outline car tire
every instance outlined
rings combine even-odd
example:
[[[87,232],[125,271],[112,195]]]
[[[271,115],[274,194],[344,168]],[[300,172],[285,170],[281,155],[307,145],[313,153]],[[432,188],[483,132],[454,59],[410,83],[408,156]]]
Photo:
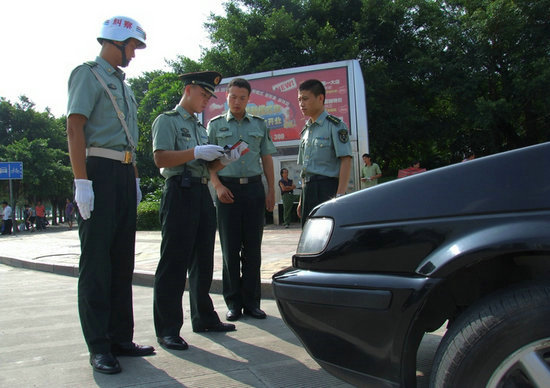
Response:
[[[430,379],[430,387],[437,388],[464,387],[550,387],[550,284],[546,283],[520,286],[493,294],[477,302],[461,314],[443,338],[434,358],[433,369]]]

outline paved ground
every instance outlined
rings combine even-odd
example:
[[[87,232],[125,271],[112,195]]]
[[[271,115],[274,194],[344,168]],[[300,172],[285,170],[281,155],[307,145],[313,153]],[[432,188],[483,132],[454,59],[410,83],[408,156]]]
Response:
[[[156,345],[152,320],[152,288],[136,285],[134,289],[135,339],[137,343],[154,345],[158,350],[154,356],[142,358],[119,358],[123,369],[121,374],[110,376],[94,373],[88,363],[88,355],[81,333],[76,304],[76,272],[79,250],[78,236],[75,230],[69,231],[64,227],[54,227],[44,232],[0,237],[0,262],[8,265],[0,265],[0,386],[5,387],[229,387],[345,387],[349,386],[322,370],[309,356],[282,320],[274,300],[270,299],[270,293],[264,292],[262,307],[268,315],[267,320],[256,320],[247,317],[237,323],[238,331],[231,333],[196,334],[192,332],[189,321],[185,322],[181,335],[190,343],[190,349],[183,352],[167,351]],[[290,265],[300,233],[299,227],[286,229],[276,226],[268,226],[265,233],[263,254],[262,279],[266,290],[271,288],[270,280],[273,273]],[[136,275],[138,283],[149,285],[158,259],[160,236],[159,232],[137,232]],[[419,387],[426,387],[434,353],[443,331],[425,336],[418,355],[417,374]],[[214,291],[212,297],[217,311],[223,316],[226,310],[222,297]],[[221,257],[217,242],[215,284],[221,279]],[[184,298],[185,315],[189,315],[187,298]]]
[[[70,230],[65,226],[49,226],[45,231],[27,232],[20,232],[14,235],[0,237],[0,263],[72,276],[78,276],[78,261],[80,253],[80,246],[77,229]],[[280,270],[292,265],[292,256],[295,252],[300,237],[301,229],[298,224],[293,224],[288,230],[281,226],[269,225],[265,227],[262,248],[262,265],[261,269],[262,287],[262,298],[272,298],[271,281],[272,275]],[[161,235],[159,231],[138,231],[136,235],[136,254],[134,283],[140,285],[152,286],[155,272],[159,258]],[[217,293],[221,291],[222,266],[222,259],[218,233],[216,235],[213,284],[211,291]]]

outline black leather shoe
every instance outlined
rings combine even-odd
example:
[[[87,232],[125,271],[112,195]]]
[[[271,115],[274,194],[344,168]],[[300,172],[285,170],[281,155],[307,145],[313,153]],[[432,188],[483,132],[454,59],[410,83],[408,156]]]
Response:
[[[257,308],[249,309],[244,309],[244,314],[245,314],[257,319],[265,319],[266,317],[266,313],[262,310],[256,307]]]
[[[112,353],[95,353],[97,354],[92,353],[90,356],[90,363],[94,370],[100,373],[109,374],[115,374],[121,372],[121,368],[118,360],[114,357]]]
[[[137,357],[146,356],[154,353],[154,347],[150,346],[146,346],[138,345],[132,342],[127,343],[119,344],[113,344],[111,348],[113,355],[118,356],[133,356]]]
[[[242,315],[241,310],[231,309],[226,313],[226,317],[228,321],[237,321],[241,316]]]
[[[218,322],[218,323],[212,325],[202,326],[197,326],[193,327],[193,331],[196,332],[224,332],[235,331],[236,329],[235,325],[233,324],[226,323],[222,322]]]
[[[162,346],[169,349],[176,350],[184,350],[188,349],[188,345],[184,339],[178,336],[165,336],[163,337],[157,337],[158,343]]]

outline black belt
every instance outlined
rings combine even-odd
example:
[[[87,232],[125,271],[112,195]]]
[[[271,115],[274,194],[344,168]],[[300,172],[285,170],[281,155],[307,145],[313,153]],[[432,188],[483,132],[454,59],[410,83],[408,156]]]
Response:
[[[312,175],[307,177],[306,176],[305,181],[308,182],[318,181],[325,180],[337,180],[339,179],[335,177],[331,177],[320,175]]]
[[[247,177],[240,177],[242,178],[234,177],[229,177],[219,176],[220,181],[225,183],[246,184],[261,181],[261,175],[255,175],[257,176]]]

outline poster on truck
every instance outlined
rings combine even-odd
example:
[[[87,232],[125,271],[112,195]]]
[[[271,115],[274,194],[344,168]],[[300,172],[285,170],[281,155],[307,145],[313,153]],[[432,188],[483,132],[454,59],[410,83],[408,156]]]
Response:
[[[247,110],[250,114],[264,117],[274,143],[299,140],[301,131],[305,125],[306,119],[300,110],[297,98],[299,84],[308,79],[315,78],[320,80],[326,87],[325,111],[343,120],[350,129],[348,73],[348,66],[339,67],[306,72],[285,74],[277,76],[267,76],[262,78],[248,79],[252,89]],[[212,101],[203,113],[205,124],[212,118],[227,111],[226,90],[227,82],[216,87],[217,100]]]

